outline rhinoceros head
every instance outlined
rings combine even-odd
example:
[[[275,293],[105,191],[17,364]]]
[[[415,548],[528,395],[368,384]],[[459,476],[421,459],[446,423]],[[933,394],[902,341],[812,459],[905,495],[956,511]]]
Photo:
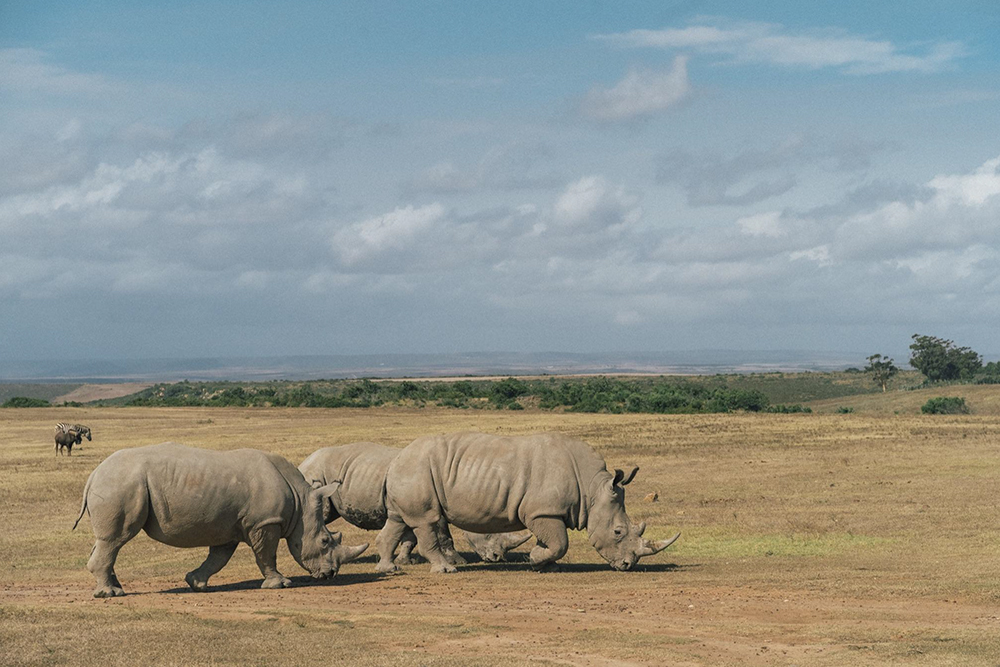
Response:
[[[330,495],[341,485],[339,481],[309,491],[302,503],[302,520],[293,530],[287,541],[289,551],[295,560],[316,579],[324,579],[336,575],[341,565],[358,557],[369,547],[367,543],[356,546],[346,546],[341,544],[341,533],[332,533],[326,528],[324,520],[324,507],[328,504]]]
[[[625,512],[625,486],[630,483],[638,471],[638,466],[632,466],[628,473],[616,468],[613,474],[603,472],[595,478],[591,492],[587,526],[591,544],[606,561],[616,570],[629,570],[643,557],[657,553],[669,546],[678,538],[679,534],[668,540],[652,543],[642,537],[645,527],[645,523],[633,524]]]

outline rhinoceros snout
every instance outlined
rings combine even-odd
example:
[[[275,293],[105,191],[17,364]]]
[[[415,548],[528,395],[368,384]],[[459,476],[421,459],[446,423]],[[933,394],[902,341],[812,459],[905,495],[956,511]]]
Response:
[[[628,560],[623,560],[611,563],[611,564],[614,569],[620,571],[626,571],[630,570],[634,566],[635,562]]]

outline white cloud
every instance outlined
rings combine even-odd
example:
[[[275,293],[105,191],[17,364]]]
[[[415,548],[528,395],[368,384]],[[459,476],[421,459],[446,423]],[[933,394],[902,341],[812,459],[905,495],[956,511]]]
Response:
[[[687,73],[687,57],[677,56],[669,70],[657,71],[634,69],[629,71],[624,78],[611,88],[594,87],[588,92],[581,105],[581,112],[588,118],[599,121],[627,121],[650,116],[664,111],[676,105],[688,96],[691,89]]]
[[[554,205],[554,218],[556,222],[566,226],[575,227],[605,228],[635,222],[642,214],[635,197],[629,194],[622,188],[615,188],[609,185],[602,176],[588,176],[568,185]]]
[[[935,72],[946,68],[966,53],[963,44],[956,42],[939,42],[927,48],[904,48],[889,41],[854,35],[842,30],[833,29],[796,32],[778,24],[716,20],[707,19],[685,28],[667,28],[660,30],[639,29],[621,33],[598,35],[594,38],[622,47],[692,50],[696,52],[728,56],[735,62],[759,62],[783,66],[813,69],[834,68],[850,74],[872,74],[890,72]]]
[[[987,199],[1000,194],[1000,157],[986,162],[971,174],[961,175],[947,175],[939,176],[931,180],[928,185],[937,191],[939,200],[951,202],[955,201],[966,206],[979,206],[985,203]]]
[[[332,242],[334,249],[346,264],[352,264],[387,250],[403,249],[422,233],[427,231],[444,216],[445,210],[441,204],[436,203],[414,209],[412,205],[396,209],[389,213],[364,220],[336,233]]]
[[[785,235],[786,231],[782,228],[781,221],[781,214],[778,210],[739,218],[737,223],[742,234],[750,236],[761,236],[775,238]]]
[[[109,81],[100,75],[75,72],[47,62],[47,53],[31,48],[0,48],[0,88],[14,91],[55,95],[102,95],[112,90],[113,86]]]

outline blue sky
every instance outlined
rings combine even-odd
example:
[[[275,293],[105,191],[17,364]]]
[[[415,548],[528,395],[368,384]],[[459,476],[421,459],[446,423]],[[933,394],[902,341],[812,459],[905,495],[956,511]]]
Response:
[[[0,359],[154,357],[405,352],[806,349],[904,354],[911,333],[936,334],[993,354],[1000,312],[1000,9],[993,2],[760,2],[330,3],[324,2],[0,3],[0,245]]]

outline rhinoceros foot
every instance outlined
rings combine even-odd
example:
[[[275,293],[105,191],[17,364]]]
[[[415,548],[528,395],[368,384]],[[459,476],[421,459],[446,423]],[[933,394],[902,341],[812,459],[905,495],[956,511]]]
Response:
[[[452,565],[463,565],[467,564],[467,560],[456,551],[444,551],[444,556],[448,563]]]
[[[126,595],[122,588],[114,586],[109,586],[95,589],[93,596],[96,598],[103,598],[120,597]]]
[[[193,592],[207,592],[208,588],[208,584],[207,580],[200,580],[195,577],[195,572],[191,571],[185,576],[185,580]]]
[[[432,565],[430,572],[435,574],[446,573],[444,574],[457,572],[457,568],[450,563],[445,562]]]
[[[264,580],[261,586],[262,589],[273,589],[288,588],[292,586],[292,581],[286,577],[281,576],[269,578]]]
[[[555,562],[547,562],[549,563],[537,564],[539,565],[532,564],[533,571],[540,573],[549,573],[558,572],[562,569],[559,564]]]
[[[383,574],[398,574],[403,573],[401,569],[396,563],[380,561],[376,566],[376,572]]]
[[[412,554],[400,554],[394,559],[394,563],[398,565],[414,565],[420,563],[423,559],[416,555]]]

